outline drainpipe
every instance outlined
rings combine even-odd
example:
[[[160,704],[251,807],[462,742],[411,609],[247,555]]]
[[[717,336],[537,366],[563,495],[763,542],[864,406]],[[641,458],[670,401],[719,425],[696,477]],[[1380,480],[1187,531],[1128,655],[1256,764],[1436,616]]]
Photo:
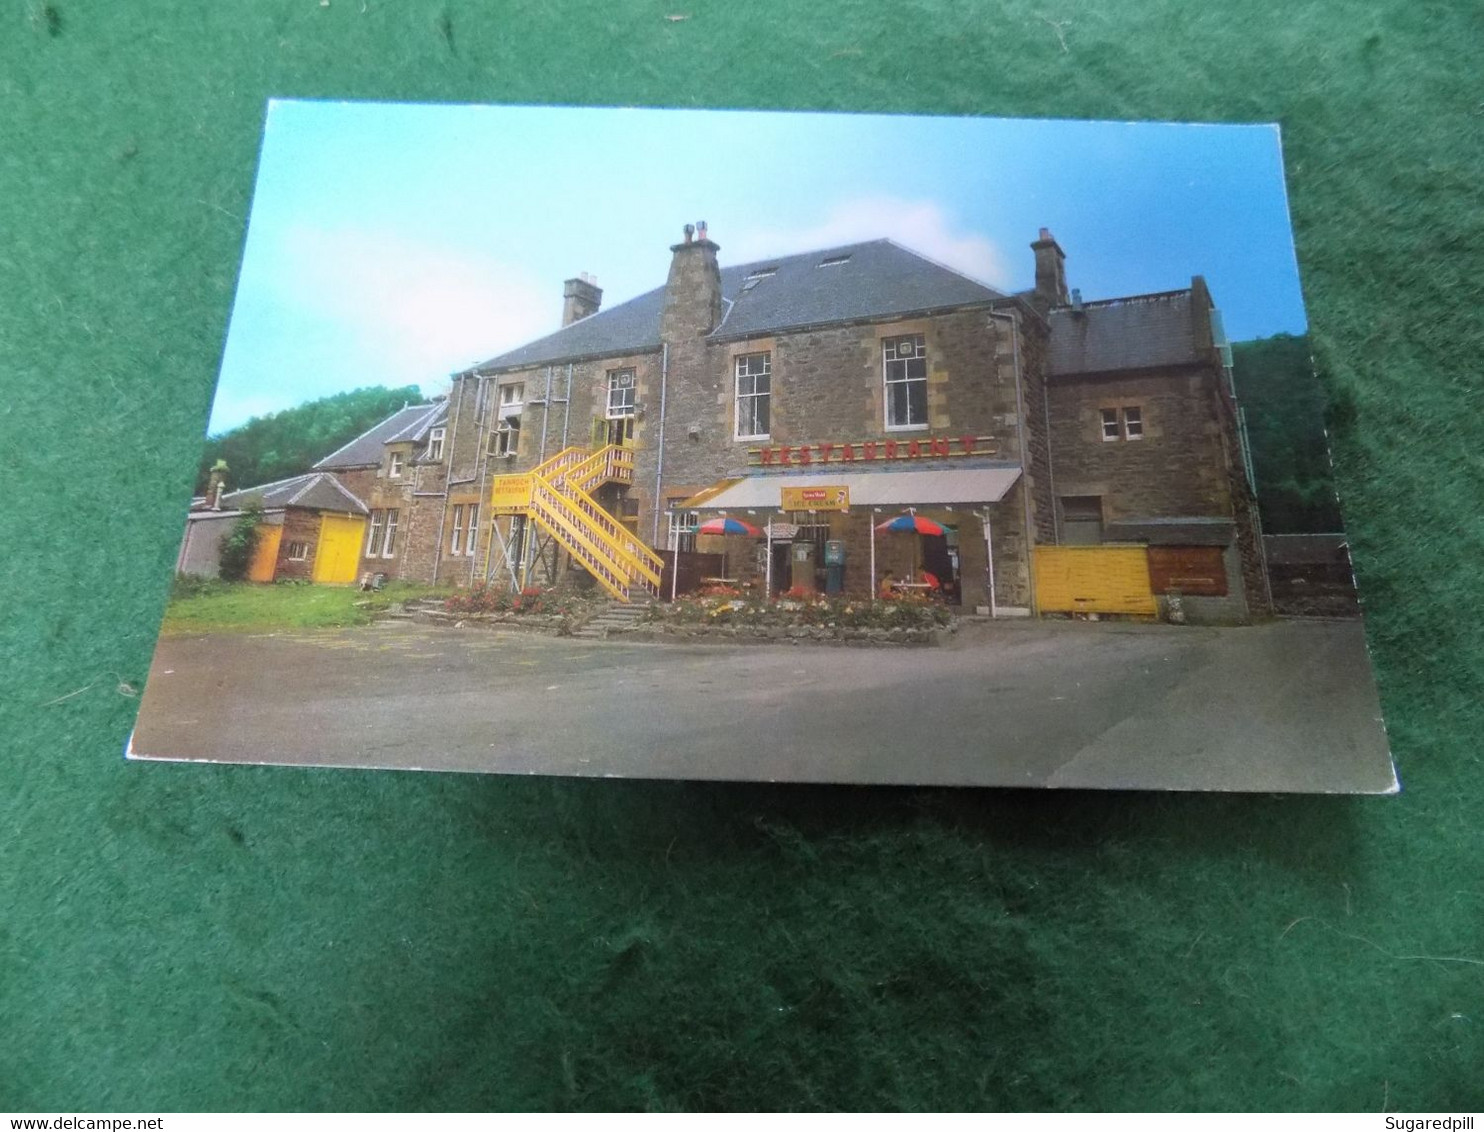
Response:
[[[445,525],[447,519],[449,488],[452,477],[458,427],[463,394],[463,379],[459,377],[456,381],[459,391],[447,446],[448,457],[444,486],[441,496],[443,503],[440,512],[437,540],[434,557],[432,579],[434,585],[439,581]],[[485,379],[479,378],[480,383]]]
[[[1025,425],[1024,404],[1019,343],[1019,323],[1015,315],[990,311],[988,317],[1008,319],[1011,329],[1017,412],[1017,432],[1022,465],[1021,481],[1024,509],[1024,542],[1028,584],[1032,613],[1039,616],[1037,601],[1032,553],[1033,531],[1028,476],[1030,457],[1025,441]]]
[[[655,490],[652,505],[654,519],[651,546],[658,545],[658,536],[664,453],[668,358],[668,343],[662,345],[660,400]],[[673,564],[672,562],[672,574],[677,572],[678,560],[678,541]]]
[[[543,422],[538,459],[538,464],[544,462],[547,436],[547,428],[549,417],[552,374],[552,368],[549,364],[546,371],[545,393],[543,403]]]
[[[1051,433],[1049,409],[1049,373],[1043,373],[1042,378],[1043,406],[1043,422],[1045,429],[1044,441],[1047,451],[1047,468],[1049,493],[1051,497],[1051,513],[1054,543],[1060,544],[1059,508],[1057,507],[1054,474],[1054,457],[1051,442]]]
[[[566,389],[563,402],[564,408],[562,434],[562,450],[568,446],[568,427],[570,411],[570,400],[573,371],[573,364],[568,362],[566,372]]]
[[[995,583],[992,542],[992,522],[989,510],[987,506],[980,516],[982,522],[985,539],[988,571],[988,591],[990,602],[990,615],[992,619],[997,619],[997,602],[995,592]]]
[[[535,539],[528,520],[523,527],[522,558],[520,572],[520,588],[525,589],[530,568],[534,560]],[[551,394],[552,368],[549,364],[546,369],[545,391],[543,403],[543,422],[538,457],[538,464],[545,461]]]

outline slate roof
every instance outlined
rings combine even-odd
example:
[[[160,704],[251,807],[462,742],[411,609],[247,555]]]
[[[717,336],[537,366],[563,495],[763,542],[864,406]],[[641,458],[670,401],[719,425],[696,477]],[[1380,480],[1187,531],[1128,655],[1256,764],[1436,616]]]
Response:
[[[721,268],[724,318],[710,336],[714,341],[756,336],[799,327],[901,315],[992,302],[1006,296],[887,239],[873,241]],[[517,368],[595,356],[637,353],[659,349],[664,286],[599,312],[537,340],[471,367],[471,371]]]
[[[1051,376],[1107,372],[1193,363],[1200,360],[1196,350],[1191,289],[1085,303],[1079,311],[1066,306],[1050,312],[1051,339],[1047,370]]]
[[[403,441],[422,442],[429,430],[447,422],[448,402],[444,401],[404,407],[334,452],[313,464],[315,470],[328,470],[379,465],[383,457],[385,444]]]
[[[255,504],[265,509],[277,509],[291,506],[317,510],[365,514],[369,511],[364,503],[340,484],[333,475],[320,472],[312,472],[304,475],[224,494],[221,500],[224,508],[242,509]]]

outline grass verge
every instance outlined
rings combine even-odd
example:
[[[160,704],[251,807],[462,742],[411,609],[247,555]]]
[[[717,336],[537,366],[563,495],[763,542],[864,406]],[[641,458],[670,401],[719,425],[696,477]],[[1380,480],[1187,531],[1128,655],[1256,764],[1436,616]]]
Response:
[[[379,592],[360,592],[356,587],[290,583],[264,584],[193,580],[178,582],[166,610],[162,630],[167,636],[206,632],[259,631],[341,627],[368,624],[374,615],[395,603],[429,595],[450,595],[452,588],[391,581]]]

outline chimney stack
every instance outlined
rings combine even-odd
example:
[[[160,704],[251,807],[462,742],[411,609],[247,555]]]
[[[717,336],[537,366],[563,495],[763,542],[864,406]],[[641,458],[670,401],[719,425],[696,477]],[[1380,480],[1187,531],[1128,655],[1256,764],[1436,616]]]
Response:
[[[706,225],[704,221],[695,226],[684,225],[684,242],[671,246],[672,261],[667,282],[661,322],[661,338],[672,344],[682,340],[700,338],[713,330],[721,318],[721,284],[717,254],[720,248],[708,238]]]
[[[1048,228],[1039,229],[1039,238],[1030,245],[1035,255],[1035,295],[1051,306],[1065,306],[1068,300],[1065,272],[1065,255]]]
[[[596,280],[585,272],[577,277],[564,281],[562,325],[564,327],[595,313],[600,309],[602,290],[596,286]]]
[[[210,470],[207,492],[208,506],[213,510],[221,510],[221,499],[225,489],[226,478],[229,471],[227,463],[222,459],[217,459]]]

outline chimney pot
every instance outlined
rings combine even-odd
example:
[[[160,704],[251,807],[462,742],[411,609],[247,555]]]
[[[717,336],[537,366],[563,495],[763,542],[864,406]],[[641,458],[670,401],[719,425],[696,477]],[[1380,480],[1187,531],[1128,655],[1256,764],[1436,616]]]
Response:
[[[692,224],[686,223],[683,228],[684,238],[684,242],[688,244],[692,242],[696,230]]]
[[[703,219],[702,221],[697,222],[697,235],[700,240],[707,240],[708,225]]]

